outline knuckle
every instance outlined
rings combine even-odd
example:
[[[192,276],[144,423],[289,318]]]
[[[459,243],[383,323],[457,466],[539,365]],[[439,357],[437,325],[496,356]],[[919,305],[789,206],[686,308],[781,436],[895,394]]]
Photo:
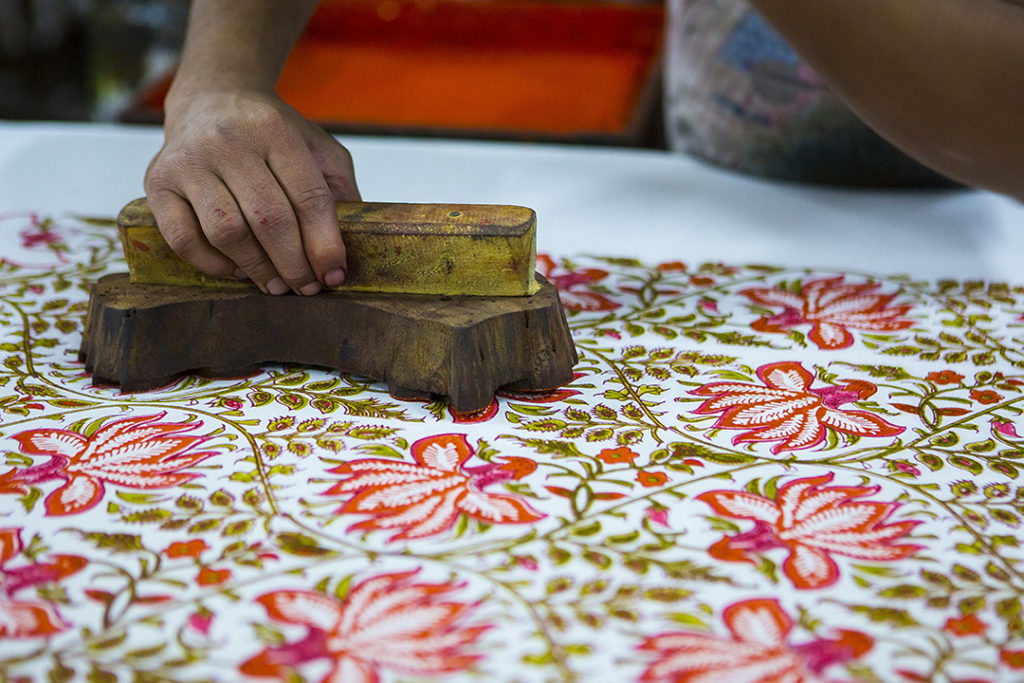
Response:
[[[317,213],[328,210],[334,206],[334,200],[329,188],[325,185],[303,188],[293,193],[293,200],[296,210],[300,213]]]
[[[196,253],[200,245],[197,239],[192,235],[185,231],[169,227],[162,230],[164,239],[173,252],[187,260]]]
[[[231,215],[218,209],[208,221],[205,233],[210,243],[219,249],[230,248],[242,244],[248,239],[250,232],[249,227],[240,216]]]
[[[294,231],[295,224],[293,215],[288,207],[276,204],[266,204],[257,206],[252,209],[252,215],[254,222],[253,229],[263,236],[272,239],[280,235],[288,234]]]

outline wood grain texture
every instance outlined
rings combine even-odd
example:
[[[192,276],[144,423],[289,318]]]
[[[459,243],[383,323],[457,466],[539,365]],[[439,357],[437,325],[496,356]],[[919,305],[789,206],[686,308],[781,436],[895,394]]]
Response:
[[[531,392],[551,389],[570,381],[577,355],[555,287],[538,276],[540,292],[530,297],[458,297],[327,291],[313,297],[265,295],[254,289],[220,289],[132,283],[126,273],[101,277],[92,290],[80,357],[98,385],[118,385],[128,392],[158,388],[184,373],[198,372],[219,376],[238,376],[265,362],[322,366],[385,382],[394,396],[404,398],[447,396],[455,413],[471,413],[487,407],[499,387]]]
[[[536,259],[536,212],[521,206],[339,202],[337,206],[338,224],[349,256],[345,282],[335,289],[341,290],[449,295],[500,296],[524,296],[537,292],[534,270]],[[251,283],[209,277],[179,257],[167,246],[145,199],[137,199],[124,207],[117,220],[132,283],[256,289]]]

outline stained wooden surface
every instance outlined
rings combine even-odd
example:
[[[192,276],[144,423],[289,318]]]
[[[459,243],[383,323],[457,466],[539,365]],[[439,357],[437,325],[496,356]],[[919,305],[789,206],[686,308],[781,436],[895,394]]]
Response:
[[[533,277],[536,258],[536,212],[521,206],[339,202],[336,210],[349,261],[345,282],[336,289],[346,290],[424,294],[490,296],[522,296],[534,293],[538,287]],[[177,256],[165,242],[145,199],[137,199],[124,207],[117,220],[132,282],[226,288],[254,287],[251,283],[211,278]]]
[[[555,287],[538,276],[541,291],[529,297],[455,297],[327,291],[313,297],[265,295],[254,289],[219,289],[131,283],[126,273],[101,277],[92,290],[86,328],[79,356],[98,384],[114,384],[129,392],[152,389],[166,384],[182,373],[197,372],[219,376],[241,375],[266,362],[293,363],[326,367],[386,382],[392,395],[403,398],[447,396],[456,413],[471,413],[487,407],[499,387],[525,391],[550,389],[570,381],[577,356]]]

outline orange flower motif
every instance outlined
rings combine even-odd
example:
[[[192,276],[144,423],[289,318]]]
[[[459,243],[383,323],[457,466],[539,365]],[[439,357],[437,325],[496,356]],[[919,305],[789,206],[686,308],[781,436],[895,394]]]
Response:
[[[0,493],[28,494],[32,485],[55,479],[64,480],[64,484],[49,494],[45,502],[47,515],[69,515],[79,513],[94,507],[103,498],[106,483],[137,489],[170,488],[190,480],[200,475],[181,471],[213,455],[212,451],[189,452],[210,437],[182,436],[178,434],[200,427],[203,423],[159,423],[165,412],[153,415],[137,416],[109,422],[89,437],[64,429],[37,429],[22,432],[13,436],[25,454],[50,456],[49,462],[20,469],[16,468],[0,475]]]
[[[560,269],[550,257],[544,254],[537,254],[537,268],[540,274],[557,287],[563,307],[571,310],[590,311],[606,311],[618,308],[622,305],[599,292],[591,291],[590,287],[608,276],[608,271],[587,268],[570,271]]]
[[[410,447],[415,463],[381,459],[365,459],[352,461],[331,469],[330,473],[351,475],[330,488],[324,495],[352,495],[337,512],[371,515],[370,519],[351,525],[350,530],[400,530],[389,540],[393,541],[429,537],[450,529],[461,514],[492,524],[529,523],[545,517],[516,496],[483,491],[489,485],[521,478],[536,468],[534,461],[518,457],[506,457],[503,461],[472,467],[464,467],[474,453],[464,434],[443,434],[418,440]]]
[[[201,539],[194,539],[187,542],[180,541],[171,543],[164,551],[165,555],[170,558],[190,557],[195,558],[208,548],[207,544]]]
[[[839,570],[832,556],[841,555],[863,560],[892,561],[909,557],[925,546],[910,544],[897,545],[893,542],[908,534],[919,521],[885,522],[901,504],[855,500],[878,493],[879,487],[826,486],[833,478],[833,473],[821,476],[796,479],[780,487],[774,499],[742,491],[711,491],[698,495],[697,499],[709,505],[719,516],[754,521],[754,528],[747,532],[724,537],[709,549],[711,555],[719,560],[756,562],[751,556],[777,548],[787,549],[788,555],[783,565],[784,574],[800,589],[816,589],[831,585],[839,579]]]
[[[669,262],[665,262],[657,264],[656,268],[661,271],[666,272],[685,272],[687,268],[686,264],[680,261],[673,261]]]
[[[939,385],[950,384],[955,384],[961,382],[964,378],[964,376],[949,369],[941,371],[929,373],[926,377],[927,380]]]
[[[230,569],[223,569],[217,570],[207,567],[203,567],[197,575],[197,583],[202,586],[219,585],[227,581],[231,578],[232,573]]]
[[[10,562],[23,551],[24,546],[21,540],[21,528],[2,528],[0,532],[0,638],[20,639],[50,636],[66,629],[68,625],[62,618],[54,605],[46,601],[35,599],[19,599],[14,595],[21,590],[45,583],[55,583],[79,571],[87,565],[87,559],[74,555],[55,554],[51,562],[41,563],[35,562],[19,567],[9,567]]]
[[[835,639],[818,639],[793,646],[788,642],[793,626],[793,620],[774,599],[753,599],[731,604],[723,610],[722,616],[729,633],[726,637],[702,633],[680,632],[667,633],[648,638],[639,648],[652,653],[658,658],[645,671],[640,680],[645,682],[664,681],[683,683],[702,681],[734,681],[746,683],[810,683],[823,680],[822,675],[827,668],[860,657],[873,647],[874,639],[858,631],[839,630]]]
[[[852,346],[853,340],[850,328],[876,332],[895,331],[911,327],[914,321],[901,318],[911,309],[909,305],[889,306],[896,294],[885,295],[874,292],[881,286],[877,283],[844,284],[845,275],[837,277],[811,280],[804,283],[797,293],[778,288],[753,288],[740,291],[754,303],[770,307],[783,307],[783,311],[775,315],[762,317],[752,324],[753,329],[763,332],[780,333],[801,325],[812,325],[808,336],[820,349],[833,350]]]
[[[650,472],[642,470],[637,473],[636,480],[638,482],[644,487],[651,488],[661,486],[668,482],[668,476],[662,472]]]
[[[632,450],[624,446],[612,449],[604,449],[598,454],[597,458],[607,464],[615,464],[630,463],[640,455]]]
[[[1004,649],[1000,651],[1000,661],[1002,662],[1012,669],[1024,669],[1024,650],[1010,650]]]
[[[556,403],[582,392],[564,387],[550,390],[530,392],[505,389],[495,391],[495,397],[487,407],[479,411],[461,414],[455,412],[449,404],[448,413],[456,424],[477,423],[486,422],[496,417],[499,412],[499,396],[513,401],[539,404]],[[581,378],[585,373],[575,372],[572,381]]]
[[[288,680],[304,663],[326,658],[331,664],[331,670],[323,680],[350,683],[377,683],[382,669],[416,677],[449,674],[471,669],[481,657],[464,651],[490,626],[464,626],[463,622],[476,605],[444,600],[444,596],[460,589],[463,585],[453,582],[435,584],[411,582],[416,571],[376,576],[356,584],[342,601],[330,595],[309,591],[278,591],[266,594],[258,599],[270,618],[280,623],[306,627],[307,635],[300,640],[264,650],[242,664],[239,670],[246,675]]]
[[[867,411],[838,409],[845,403],[864,399],[876,393],[876,385],[860,380],[847,380],[844,384],[811,389],[815,377],[796,362],[778,362],[761,366],[756,372],[764,386],[733,381],[710,383],[691,392],[700,396],[712,396],[693,411],[700,414],[723,413],[713,428],[747,430],[733,438],[733,443],[779,441],[772,449],[773,453],[811,448],[824,441],[827,429],[858,436],[885,437],[898,435],[904,430]]]
[[[987,625],[983,622],[974,614],[968,615],[956,618],[948,618],[944,625],[943,629],[959,637],[964,637],[978,635],[983,635],[987,629]]]
[[[990,390],[982,390],[972,389],[970,392],[970,398],[984,405],[987,405],[997,403],[1003,399],[1001,395],[994,391]]]

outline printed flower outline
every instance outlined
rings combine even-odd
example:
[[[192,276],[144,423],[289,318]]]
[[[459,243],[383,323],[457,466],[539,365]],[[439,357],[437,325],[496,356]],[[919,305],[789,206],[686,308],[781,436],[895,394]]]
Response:
[[[7,564],[24,550],[20,528],[1,528],[0,533],[0,638],[23,638],[46,637],[65,630],[68,626],[52,604],[41,600],[23,600],[15,598],[14,594],[19,590],[44,583],[55,583],[79,571],[87,565],[87,560],[79,556],[59,554],[53,556],[51,562],[42,563],[34,562],[26,566],[11,568]]]
[[[324,657],[332,661],[332,669],[322,680],[326,683],[378,683],[380,668],[416,676],[431,676],[453,673],[473,668],[482,656],[466,652],[466,647],[476,641],[490,625],[468,626],[461,624],[478,605],[445,600],[445,596],[461,589],[465,584],[452,582],[434,584],[411,582],[416,571],[375,576],[357,583],[343,600],[319,592],[283,590],[265,594],[257,599],[273,621],[307,627],[308,631],[303,640],[265,649],[239,666],[242,674],[286,680],[299,665]]]
[[[872,413],[860,410],[839,410],[840,405],[869,398],[877,390],[874,384],[860,380],[845,380],[843,384],[811,389],[815,377],[799,363],[785,361],[763,365],[756,370],[762,385],[731,381],[710,383],[690,392],[699,396],[711,396],[693,412],[700,414],[723,413],[714,425],[715,429],[747,430],[731,439],[733,443],[778,441],[772,448],[772,453],[813,448],[824,441],[827,429],[858,436],[887,437],[901,434],[905,429],[892,424]]]
[[[47,463],[9,471],[0,475],[0,493],[27,494],[33,485],[56,479],[64,480],[64,484],[47,496],[45,503],[47,514],[56,516],[77,514],[94,507],[103,498],[106,484],[139,489],[173,488],[200,475],[182,471],[214,455],[213,451],[189,452],[197,446],[208,440],[210,436],[183,436],[179,433],[202,427],[202,422],[189,423],[159,422],[166,413],[161,413],[131,417],[113,421],[99,428],[90,437],[65,429],[34,429],[13,436],[25,454],[51,456]]]
[[[721,614],[729,633],[728,637],[702,633],[676,632],[661,634],[646,639],[639,649],[654,653],[658,658],[647,667],[640,680],[645,682],[664,681],[683,683],[702,681],[742,681],[746,683],[810,683],[818,680],[827,668],[858,658],[870,650],[875,642],[871,637],[858,631],[839,629],[834,639],[820,638],[793,646],[788,642],[793,626],[793,620],[775,599],[760,598],[737,602],[726,607]]]
[[[757,304],[769,307],[782,307],[784,311],[770,316],[763,316],[751,324],[752,329],[762,332],[781,333],[800,325],[812,325],[807,337],[823,350],[835,350],[850,347],[854,339],[850,329],[884,332],[908,329],[914,322],[903,318],[910,309],[910,305],[889,306],[897,295],[876,293],[880,283],[844,283],[845,275],[835,277],[810,280],[802,284],[798,293],[779,288],[750,288],[738,292]]]
[[[564,307],[571,310],[586,311],[607,311],[619,308],[621,304],[600,293],[591,291],[589,286],[604,279],[610,274],[602,269],[584,268],[570,271],[562,269],[546,254],[537,254],[537,267],[541,275],[555,285],[559,292],[561,301]]]
[[[47,270],[66,265],[70,262],[67,256],[69,249],[53,220],[31,211],[14,211],[0,214],[0,229],[5,231],[10,227],[3,224],[9,221],[16,221],[22,225],[18,232],[20,240],[20,250],[11,239],[6,243],[5,256],[0,257],[0,264],[8,264],[16,268],[26,268],[38,270]]]
[[[504,457],[502,462],[490,462],[474,467],[464,465],[475,453],[464,434],[442,434],[421,439],[413,443],[410,449],[415,463],[381,459],[364,459],[352,461],[331,469],[330,473],[351,475],[330,488],[324,495],[352,495],[337,512],[371,515],[370,519],[351,525],[348,530],[399,530],[388,542],[422,538],[439,534],[451,528],[462,514],[490,524],[518,524],[534,522],[545,516],[514,495],[484,492],[487,485],[520,479],[536,469],[536,462],[520,457]]]
[[[754,528],[746,532],[724,537],[710,547],[709,552],[716,560],[756,562],[752,556],[776,548],[789,550],[783,565],[784,573],[797,589],[819,589],[833,584],[839,579],[839,568],[831,556],[836,555],[881,562],[904,559],[925,547],[918,544],[894,544],[920,524],[916,521],[885,522],[901,504],[855,500],[878,493],[880,487],[826,486],[833,478],[833,472],[821,476],[796,479],[780,487],[774,499],[742,491],[710,491],[698,495],[697,499],[709,505],[719,516],[754,521]]]

